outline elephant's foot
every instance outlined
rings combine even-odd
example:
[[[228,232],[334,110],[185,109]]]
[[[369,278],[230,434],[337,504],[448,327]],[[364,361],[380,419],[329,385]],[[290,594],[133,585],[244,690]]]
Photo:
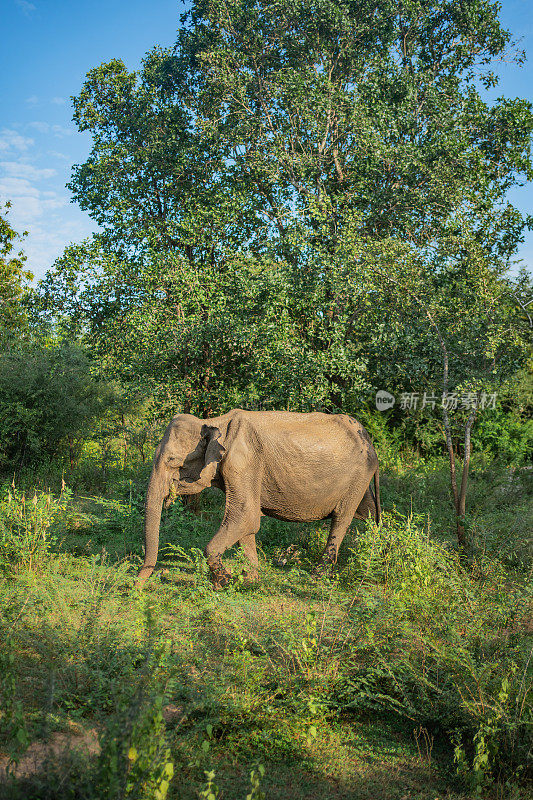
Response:
[[[259,573],[257,569],[251,569],[250,571],[244,570],[241,574],[240,578],[242,578],[241,582],[245,585],[253,585],[259,581]]]
[[[223,566],[221,561],[219,558],[218,561],[209,565],[211,573],[212,588],[216,591],[223,589],[232,581],[232,573]]]
[[[225,575],[221,576],[216,576],[211,573],[211,577],[212,587],[213,591],[219,591],[227,587],[232,581],[232,574],[228,571]]]

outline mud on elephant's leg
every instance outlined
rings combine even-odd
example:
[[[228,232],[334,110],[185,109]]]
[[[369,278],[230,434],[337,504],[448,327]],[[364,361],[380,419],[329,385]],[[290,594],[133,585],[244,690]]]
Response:
[[[213,589],[217,590],[225,588],[232,580],[232,571],[224,567],[220,554],[219,556],[210,560],[208,556],[208,561]]]
[[[324,551],[318,563],[315,567],[312,573],[318,579],[326,578],[333,573],[337,558],[337,551],[333,544],[330,541],[328,536],[328,542]]]
[[[210,569],[214,589],[224,588],[232,579],[232,573],[223,566],[221,558],[225,551],[241,540],[254,538],[253,546],[248,544],[246,553],[254,567],[255,534],[259,528],[260,513],[259,509],[249,508],[246,503],[242,503],[238,513],[232,513],[232,509],[227,507],[221,526],[218,531],[205,548],[205,553]],[[257,555],[255,551],[255,559],[257,562]]]
[[[240,533],[234,533],[231,537],[231,532],[227,530],[227,527],[223,524],[219,530],[207,545],[204,552],[207,560],[210,571],[213,589],[217,590],[225,587],[232,581],[232,573],[223,565],[222,556],[227,549],[237,542],[240,537]]]
[[[227,542],[227,533],[221,528],[207,545],[204,552],[208,563],[213,589],[217,590],[225,587],[232,581],[232,573],[223,565],[222,556],[226,549],[236,542],[238,538],[237,536],[234,542],[230,543]]]

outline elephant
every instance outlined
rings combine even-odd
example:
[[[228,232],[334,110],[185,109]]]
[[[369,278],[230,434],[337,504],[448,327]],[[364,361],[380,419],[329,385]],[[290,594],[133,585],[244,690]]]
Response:
[[[259,579],[256,540],[262,514],[288,521],[331,520],[330,533],[318,569],[328,569],[336,563],[339,547],[354,517],[365,518],[369,515],[379,524],[380,515],[379,468],[377,456],[367,430],[349,415],[317,412],[254,411],[235,409],[221,416],[203,419],[185,413],[174,416],[156,450],[145,502],[145,559],[136,580],[140,588],[154,570],[157,559],[162,506],[168,507],[177,496],[197,494],[211,485],[225,492],[225,509],[220,528],[205,548],[213,589],[222,589],[233,578],[222,562],[223,553],[236,543],[240,544],[251,568],[243,573],[242,580],[252,583]],[[374,477],[374,494],[369,486]]]

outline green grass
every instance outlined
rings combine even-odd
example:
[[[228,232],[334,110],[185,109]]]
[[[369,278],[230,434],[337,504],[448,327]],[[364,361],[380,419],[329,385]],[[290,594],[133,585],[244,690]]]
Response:
[[[208,797],[206,773],[214,772],[213,782],[223,800],[254,798],[349,798],[353,800],[525,798],[530,796],[532,700],[531,550],[531,472],[474,465],[469,521],[474,550],[465,565],[454,550],[445,463],[418,464],[391,470],[383,479],[384,524],[380,530],[359,522],[345,539],[338,571],[332,579],[316,581],[311,569],[328,532],[322,525],[294,525],[264,518],[261,530],[261,584],[212,593],[200,552],[216,529],[221,515],[221,495],[205,493],[200,514],[194,516],[177,503],[163,516],[161,561],[170,572],[151,579],[142,595],[132,588],[141,553],[143,481],[119,476],[106,497],[93,497],[84,486],[51,502],[27,492],[23,526],[20,495],[16,514],[3,507],[4,533],[9,562],[0,573],[0,636],[3,643],[1,670],[0,753],[19,765],[18,777],[0,779],[0,796],[32,798],[164,797],[172,763],[167,798]],[[22,774],[25,748],[38,742],[54,745],[25,778]],[[103,748],[89,755],[66,745],[89,735]],[[260,763],[266,769],[259,788],[251,789],[250,774]],[[239,551],[230,552],[227,561],[236,574],[243,564]],[[36,510],[47,518],[35,527]],[[30,565],[27,553],[39,541]],[[27,537],[13,549],[22,530]]]

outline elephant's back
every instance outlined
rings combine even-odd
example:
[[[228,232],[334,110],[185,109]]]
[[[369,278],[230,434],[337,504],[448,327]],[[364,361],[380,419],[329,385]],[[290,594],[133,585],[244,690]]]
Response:
[[[265,414],[246,412],[239,426],[239,436],[254,457],[250,467],[261,473],[261,505],[265,514],[293,520],[321,519],[330,515],[342,497],[351,491],[354,485],[360,482],[364,491],[377,465],[377,459],[368,435],[360,425],[345,415],[330,415],[319,413],[264,412]]]

